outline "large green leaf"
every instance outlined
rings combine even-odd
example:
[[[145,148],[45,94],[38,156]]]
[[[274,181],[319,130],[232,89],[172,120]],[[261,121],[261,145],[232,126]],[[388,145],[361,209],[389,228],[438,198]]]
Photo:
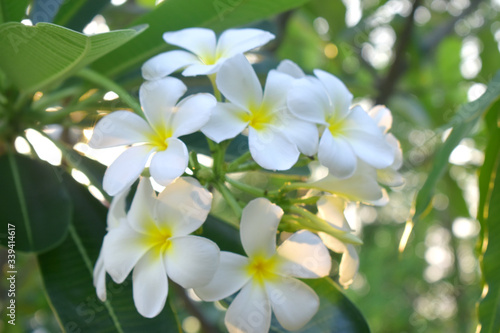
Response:
[[[119,30],[91,36],[86,36],[80,33],[49,23],[40,23],[35,26],[28,26],[14,21],[0,25],[0,67],[5,73],[21,90],[30,91],[41,88],[55,81],[66,77],[109,52],[125,43],[142,31],[133,29]]]
[[[485,284],[483,288],[487,288],[487,292],[481,300],[478,307],[479,321],[481,328],[481,333],[491,333],[500,331],[500,229],[500,161],[499,154],[496,154],[495,162],[496,166],[491,177],[491,181],[487,195],[489,199],[487,206],[487,215],[485,215],[483,227],[486,226],[486,233],[482,248],[486,248],[482,261],[482,271]]]
[[[92,279],[93,267],[97,258],[105,232],[107,210],[83,187],[73,182],[71,178],[65,176],[65,182],[74,204],[74,214],[68,237],[59,247],[39,256],[39,263],[44,284],[56,315],[64,331],[97,332],[179,332],[176,316],[170,307],[168,301],[162,313],[151,320],[140,316],[134,306],[132,294],[132,284],[130,278],[120,285],[108,282],[108,301],[103,303],[97,298]]]
[[[299,6],[307,2],[309,0],[216,0],[212,1],[200,0],[169,0],[162,3],[153,11],[143,16],[133,23],[134,25],[147,23],[150,28],[136,39],[112,52],[95,63],[94,68],[104,74],[113,76],[134,67],[138,67],[149,58],[167,49],[167,45],[161,37],[164,32],[177,30],[189,27],[205,27],[220,31],[227,28],[245,24],[274,15]]]
[[[448,160],[451,153],[461,140],[471,133],[472,130],[481,118],[481,117],[500,96],[500,72],[498,72],[490,83],[485,93],[479,99],[461,106],[449,125],[453,128],[450,134],[444,143],[436,153],[434,157],[434,164],[423,186],[418,193],[416,198],[414,215],[413,220],[416,221],[426,212],[431,203],[435,186],[444,173],[448,164]]]
[[[500,197],[500,179],[499,175],[500,167],[500,127],[498,122],[500,115],[500,102],[498,102],[490,110],[485,118],[489,134],[489,138],[485,153],[485,160],[480,170],[479,177],[479,185],[480,197],[478,211],[478,219],[481,225],[481,237],[480,241],[481,249],[484,254],[481,261],[481,267],[483,275],[483,289],[486,285],[489,291],[484,298],[479,302],[478,311],[478,315],[481,326],[481,332],[498,332],[500,328],[500,265],[498,259],[500,255],[500,211],[499,207]]]
[[[18,0],[14,1],[10,0],[0,0],[0,23],[12,21],[20,21],[25,15],[26,9],[29,3],[29,0]]]
[[[109,1],[99,0],[65,0],[53,20],[53,23],[75,30],[80,31],[91,21],[93,17],[101,11],[105,7],[109,5]]]
[[[6,234],[8,224],[15,225],[15,250],[40,252],[47,250],[62,242],[67,233],[72,210],[70,199],[61,181],[59,169],[41,161],[8,152],[0,158],[0,172],[2,176],[0,190],[1,217],[0,222],[2,235]],[[8,239],[4,235],[0,239],[0,244],[7,245]]]

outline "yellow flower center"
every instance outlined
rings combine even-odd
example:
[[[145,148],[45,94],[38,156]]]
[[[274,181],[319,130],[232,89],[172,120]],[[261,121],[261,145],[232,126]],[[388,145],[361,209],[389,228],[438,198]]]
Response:
[[[261,106],[257,108],[253,107],[250,108],[250,114],[246,113],[242,115],[242,121],[249,122],[249,126],[257,130],[263,130],[266,126],[274,121],[274,116],[269,108],[265,105],[261,105]]]
[[[164,252],[168,250],[171,244],[171,239],[172,235],[171,231],[167,228],[163,228],[151,227],[147,232],[147,236],[145,237],[145,241],[148,247],[154,249],[156,254],[159,255]]]
[[[276,273],[277,267],[279,263],[276,256],[270,258],[266,258],[262,256],[257,255],[250,259],[250,261],[247,267],[247,273],[251,276],[257,281],[262,284],[265,280],[270,280],[276,277]]]
[[[155,133],[150,136],[150,142],[155,146],[161,151],[166,150],[168,147],[167,139],[169,139],[172,135],[172,130],[170,129],[166,129],[162,131],[155,131]]]
[[[344,119],[334,119],[334,117],[330,117],[332,118],[328,119],[328,128],[333,136],[339,136],[344,134],[344,129],[345,123]]]

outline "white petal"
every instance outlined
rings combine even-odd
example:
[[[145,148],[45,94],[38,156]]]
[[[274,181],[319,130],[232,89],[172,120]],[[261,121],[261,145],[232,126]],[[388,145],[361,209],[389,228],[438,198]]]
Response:
[[[149,80],[155,80],[163,78],[169,75],[177,70],[192,64],[199,63],[200,61],[197,56],[185,51],[179,50],[175,50],[156,55],[144,63],[142,67],[142,75],[144,79]]]
[[[271,70],[268,74],[266,81],[262,103],[271,110],[282,111],[286,109],[286,98],[290,87],[293,80],[290,76],[279,72],[275,70]]]
[[[188,164],[189,157],[187,148],[181,140],[175,138],[171,138],[166,141],[168,146],[166,150],[157,152],[153,157],[149,168],[151,175],[155,181],[164,186],[168,185],[175,179],[183,174]]]
[[[367,114],[361,106],[355,105],[350,111],[346,117],[344,122],[343,131],[346,132],[352,131],[361,132],[365,132],[371,134],[375,136],[383,137],[383,133],[381,129],[377,125],[373,119]]]
[[[291,112],[298,118],[315,123],[322,124],[326,124],[326,117],[329,113],[331,108],[329,99],[323,86],[313,82],[306,78],[295,80],[287,96],[287,105]]]
[[[131,186],[133,183],[139,176],[143,170],[151,154],[155,149],[149,145],[142,145],[140,146],[133,146],[124,151],[107,169],[104,175],[103,182],[103,188],[109,195],[114,196],[125,189]]]
[[[326,195],[321,197],[321,198],[317,203],[318,212],[318,216],[324,219],[331,224],[337,227],[350,229],[350,228],[344,216],[345,202],[342,198],[335,196],[330,195]]]
[[[381,130],[385,133],[392,127],[392,124],[393,120],[391,112],[388,108],[383,105],[377,105],[370,109],[368,113],[370,116]]]
[[[143,143],[149,141],[148,136],[153,133],[151,128],[145,120],[136,114],[128,111],[116,111],[107,115],[100,120],[95,127],[91,138],[88,145],[92,148],[106,148],[132,144],[135,143]]]
[[[326,233],[322,232],[318,232],[318,235],[321,239],[327,248],[334,252],[342,254],[347,251],[346,244],[345,244],[339,240],[332,236]]]
[[[168,293],[168,282],[161,254],[160,255],[156,249],[152,249],[139,260],[133,271],[133,297],[136,308],[141,315],[148,318],[152,318],[158,315],[162,310],[166,301]]]
[[[337,117],[343,118],[348,112],[352,101],[352,95],[342,81],[333,75],[327,72],[317,69],[313,71],[314,73],[322,83],[327,92],[333,107],[333,114]]]
[[[275,38],[275,36],[269,32],[257,29],[228,29],[220,35],[217,45],[217,55],[223,57],[229,58],[237,54],[246,52],[253,49],[261,46],[267,43],[271,40]]]
[[[296,279],[285,277],[281,277],[279,280],[266,283],[269,297],[273,311],[279,323],[287,330],[297,330],[304,326],[315,315],[319,308],[319,298],[313,289],[302,282]]]
[[[269,126],[269,127],[258,131],[253,128],[249,127],[249,149],[254,160],[262,167],[271,170],[286,170],[291,168],[297,161],[300,154],[296,144],[295,144],[283,134]]]
[[[123,219],[126,219],[126,202],[127,196],[131,188],[126,188],[126,189],[117,194],[111,201],[107,216],[107,226],[108,230],[116,227],[120,224]]]
[[[181,177],[166,187],[158,196],[158,203],[155,208],[155,214],[159,221],[167,220],[171,222],[171,231],[174,236],[188,235],[196,230],[203,224],[207,217],[211,207],[212,198],[212,194],[202,186],[196,179],[189,177]]]
[[[176,109],[175,106],[180,97],[186,92],[187,88],[181,80],[171,77],[166,77],[161,79],[152,81],[146,81],[141,85],[139,93],[140,101],[145,114],[151,125],[157,132],[162,133],[169,128],[172,116]]]
[[[102,250],[104,261],[105,269],[116,283],[122,283],[139,260],[149,249],[149,247],[145,241],[144,243],[143,235],[138,233],[134,230],[126,223],[122,223],[118,227],[111,230],[104,238]]]
[[[248,263],[248,258],[240,255],[229,252],[223,252],[220,253],[220,263],[216,272],[212,280],[206,285],[195,289],[195,293],[204,301],[215,301],[223,299],[233,294],[240,289],[249,281],[250,277],[246,274],[245,270]]]
[[[182,73],[183,76],[188,76],[209,75],[215,73],[216,73],[221,66],[225,60],[225,58],[221,58],[223,59],[218,59],[216,63],[211,65],[204,64],[203,62],[198,63],[188,66]]]
[[[216,46],[216,38],[215,33],[211,30],[203,28],[189,28],[172,32],[167,32],[163,34],[163,38],[167,43],[181,47],[194,53],[203,59],[209,56],[215,56]]]
[[[226,327],[230,333],[261,333],[269,331],[271,319],[271,306],[266,292],[263,286],[250,280],[242,289],[230,305],[226,313],[225,320]]]
[[[212,140],[218,143],[228,139],[233,138],[244,130],[248,123],[249,122],[243,120],[248,111],[243,110],[239,107],[231,103],[218,103],[212,110],[211,116],[207,124],[202,129],[203,133]]]
[[[378,169],[382,169],[390,166],[394,161],[394,156],[392,148],[385,142],[384,138],[378,135],[374,135],[364,132],[352,131],[346,134],[346,140],[349,140],[349,143],[356,155],[361,159],[370,165]]]
[[[397,139],[392,133],[389,133],[385,135],[385,137],[386,143],[392,147],[394,154],[394,161],[392,165],[390,167],[395,170],[397,170],[401,168],[403,164],[403,155],[400,143]]]
[[[256,107],[260,107],[262,100],[262,88],[255,72],[246,58],[241,54],[233,57],[233,58],[226,60],[219,70],[217,75],[216,82],[217,86],[227,100],[235,104],[243,109],[247,109],[251,106]]]
[[[219,263],[219,249],[215,243],[205,238],[196,236],[182,236],[180,237],[174,237],[170,239],[171,243],[165,254],[165,263],[168,276],[175,282],[185,288],[194,288],[206,285],[212,280]]]
[[[356,157],[349,143],[342,137],[333,137],[329,129],[325,129],[319,143],[318,156],[320,163],[328,168],[330,173],[335,176],[341,178],[347,178],[353,175],[356,169],[357,164]]]
[[[243,247],[246,253],[250,257],[256,255],[260,255],[269,258],[276,252],[276,236],[277,228],[283,214],[283,210],[278,206],[263,198],[258,198],[249,202],[243,210],[241,219],[240,230],[240,235]]]
[[[368,202],[377,200],[382,197],[382,192],[380,187],[376,180],[376,170],[372,167],[368,166],[366,163],[359,161],[358,166],[354,174],[350,178],[342,179],[330,175],[309,184],[316,189],[339,195],[353,201],[361,201]]]
[[[281,61],[277,68],[278,71],[289,75],[295,78],[301,78],[305,77],[305,73],[303,71],[297,64],[290,60],[286,59],[282,61]]]
[[[93,284],[96,289],[96,293],[98,297],[101,301],[105,302],[107,297],[106,286],[106,273],[104,265],[104,261],[102,251],[101,251],[95,264],[93,274]]]
[[[302,278],[315,278],[327,276],[331,268],[331,258],[327,249],[324,245],[319,237],[308,231],[303,230],[295,233],[278,247],[277,253],[284,261],[280,269],[280,274],[288,276],[292,276]]]
[[[205,93],[201,93],[197,94],[191,95],[178,103],[177,110],[172,118],[173,137],[178,137],[196,132],[202,128],[208,121],[210,117],[211,111],[215,106],[217,102],[213,95]]]
[[[318,149],[319,134],[318,130],[317,125],[294,117],[295,116],[288,116],[284,121],[283,132],[293,143],[297,145],[298,150],[303,154],[310,156],[315,155]]]
[[[353,245],[348,243],[346,246],[347,249],[342,256],[341,262],[339,268],[339,281],[343,287],[347,288],[352,282],[358,271],[359,267],[359,257]]]
[[[403,176],[395,170],[389,167],[384,169],[377,170],[377,181],[380,183],[390,187],[397,187],[402,186],[405,182]]]
[[[127,217],[127,221],[132,228],[138,232],[148,234],[153,227],[153,230],[157,228],[154,221],[154,211],[156,203],[156,194],[152,187],[150,180],[147,178],[141,178],[130,207]]]

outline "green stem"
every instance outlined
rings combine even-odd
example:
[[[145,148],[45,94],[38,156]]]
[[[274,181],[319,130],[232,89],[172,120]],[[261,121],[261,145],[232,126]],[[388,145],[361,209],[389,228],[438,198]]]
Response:
[[[234,169],[229,171],[228,169],[228,173],[235,173],[247,171],[253,171],[261,169],[261,168],[257,163],[252,161],[253,162],[250,162],[242,164]]]
[[[313,229],[317,231],[321,231],[327,233],[332,236],[343,242],[358,245],[364,244],[358,237],[353,234],[348,230],[344,230],[333,226],[323,219],[320,218],[314,214],[303,208],[295,206],[288,207],[289,212],[293,213],[300,216],[304,218],[300,222],[301,224]]]
[[[81,87],[77,86],[72,86],[74,87],[69,87],[48,95],[44,96],[39,100],[32,103],[32,109],[37,110],[43,110],[64,98],[71,96],[79,95],[82,89]]]
[[[210,81],[213,88],[214,94],[215,98],[216,96],[217,101],[221,102],[222,101],[222,97],[220,92],[216,84],[216,73],[208,75],[208,77]]]
[[[84,68],[77,73],[77,77],[78,76],[95,84],[103,88],[116,93],[122,100],[126,104],[134,110],[140,116],[144,117],[144,114],[140,105],[129,93],[118,84],[111,80],[107,77],[97,72],[87,68]]]
[[[240,190],[248,193],[253,195],[254,196],[259,197],[263,197],[266,195],[266,191],[265,191],[261,189],[232,179],[227,176],[226,175],[225,180],[234,187]]]
[[[315,205],[317,202],[321,197],[319,196],[314,196],[306,198],[290,199],[290,202],[296,204],[300,204]]]
[[[289,192],[293,190],[302,189],[310,189],[315,188],[315,187],[308,183],[298,182],[293,182],[295,183],[290,183],[286,184],[281,188],[278,190],[272,191],[268,193],[268,194],[272,196],[276,196],[281,194],[285,192]]]
[[[232,193],[226,186],[225,184],[215,184],[216,189],[220,192],[223,197],[235,214],[239,220],[241,217],[242,212],[242,208],[241,207]]]
[[[189,154],[189,165],[192,170],[195,176],[200,168],[200,165],[198,159],[197,154],[195,151],[191,151]]]
[[[65,119],[69,114],[75,111],[79,111],[83,109],[89,104],[94,103],[102,97],[102,94],[96,93],[81,102],[71,106],[66,107],[58,111],[52,112],[46,112],[42,120],[42,124],[47,124],[58,123]]]
[[[250,151],[248,151],[242,155],[234,160],[229,164],[227,169],[229,173],[230,172],[233,172],[233,170],[237,169],[241,164],[251,159],[251,155]]]

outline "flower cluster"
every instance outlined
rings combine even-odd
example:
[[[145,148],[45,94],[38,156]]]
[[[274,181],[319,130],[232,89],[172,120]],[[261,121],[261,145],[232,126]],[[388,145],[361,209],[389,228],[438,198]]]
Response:
[[[97,122],[89,145],[94,148],[129,147],[107,168],[102,187],[113,198],[108,215],[108,228],[94,272],[94,281],[99,299],[106,300],[106,273],[117,283],[122,283],[132,271],[133,297],[137,310],[145,317],[155,317],[163,309],[168,293],[168,278],[185,288],[192,288],[202,300],[211,301],[225,299],[237,293],[226,312],[225,323],[229,332],[265,332],[269,329],[272,313],[285,329],[295,330],[304,326],[317,312],[320,300],[314,290],[296,278],[309,279],[327,277],[330,273],[332,260],[328,249],[342,254],[338,275],[339,282],[347,288],[358,271],[359,261],[355,246],[362,244],[344,217],[344,209],[349,201],[379,204],[387,202],[381,185],[400,186],[403,180],[397,171],[402,165],[401,149],[396,138],[388,132],[392,124],[392,115],[386,107],[377,106],[368,112],[358,105],[352,106],[352,95],[338,78],[322,70],[315,70],[313,75],[307,75],[293,62],[285,60],[268,73],[264,87],[244,53],[265,44],[275,37],[270,33],[255,29],[226,30],[217,40],[213,31],[199,27],[164,33],[165,42],[187,50],[174,50],[157,55],[143,64],[142,73],[145,80],[138,92],[144,116],[127,111],[115,111]],[[203,237],[190,235],[201,227],[211,210],[212,188],[218,191],[241,220],[239,224],[240,240],[246,255],[220,251],[217,244]],[[287,183],[275,191],[263,190],[235,180],[230,173],[246,170],[237,164],[253,165],[253,170],[289,170],[301,157],[306,155],[317,175],[323,167],[323,177],[311,177],[308,181]],[[196,152],[189,152],[181,137],[199,131],[205,135],[214,158],[213,168],[209,168],[198,163]],[[168,76],[181,68],[184,76],[208,75],[215,94],[199,93],[182,98],[188,89],[181,80]],[[224,149],[229,141],[241,134],[248,136],[249,152],[229,164],[224,160]],[[235,196],[231,191],[233,187],[258,197],[248,202]],[[130,209],[126,210],[126,200],[130,187],[140,178]],[[159,194],[154,191],[149,177],[164,188]],[[280,234],[285,240],[277,247],[278,230],[289,232]],[[292,194],[301,194],[308,189],[305,197],[292,199]]]

